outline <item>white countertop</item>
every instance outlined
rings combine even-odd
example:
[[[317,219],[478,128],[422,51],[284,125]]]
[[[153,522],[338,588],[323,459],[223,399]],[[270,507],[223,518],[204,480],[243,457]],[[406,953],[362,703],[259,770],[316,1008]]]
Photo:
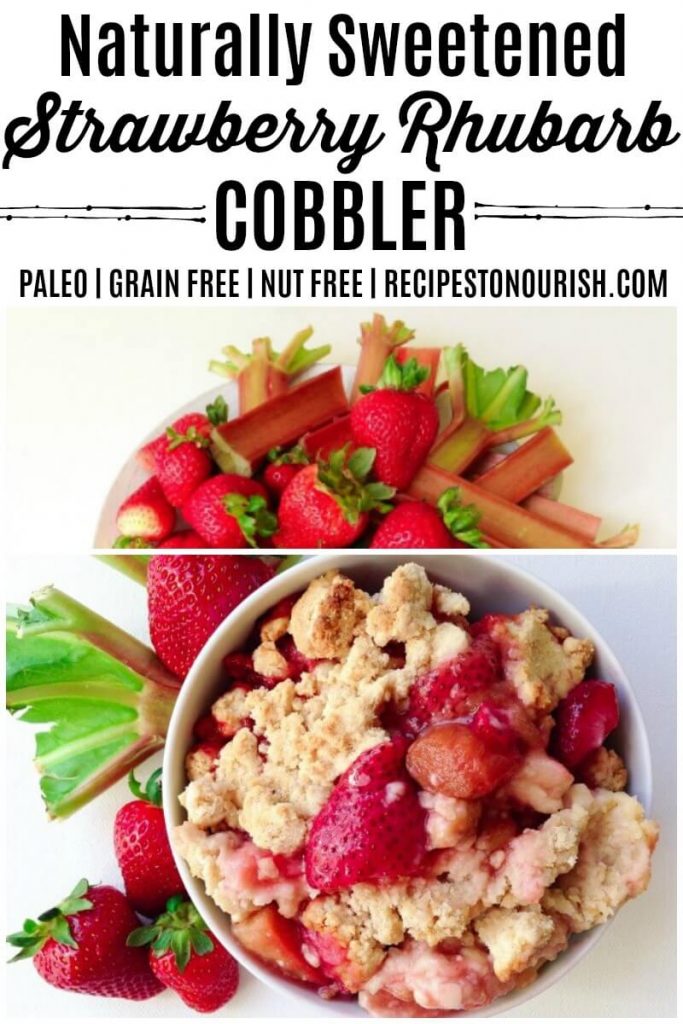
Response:
[[[675,559],[669,555],[587,554],[505,556],[509,560],[544,579],[580,608],[612,646],[635,688],[651,741],[654,764],[655,817],[662,823],[662,836],[655,860],[653,881],[647,894],[625,907],[598,947],[562,981],[509,1016],[550,1017],[666,1017],[675,1015],[675,901],[672,890],[676,873],[675,842],[675,692]],[[110,840],[115,811],[128,797],[123,782],[66,822],[49,824],[44,816],[36,779],[31,768],[32,744],[30,728],[9,720],[7,727],[7,819],[9,823],[5,876],[8,880],[7,930],[15,930],[25,917],[39,913],[67,892],[82,875],[94,882],[121,884]],[[28,557],[9,559],[7,593],[19,602],[41,585],[53,583],[140,637],[146,638],[144,590],[101,564],[84,556],[76,558]],[[177,1018],[195,1015],[169,993],[144,1003],[99,1000],[57,991],[43,982],[27,962],[7,968],[7,1013],[19,1018]],[[214,1017],[297,1018],[304,1012],[296,1000],[275,994],[243,972],[240,994]],[[154,761],[139,772],[145,777]]]

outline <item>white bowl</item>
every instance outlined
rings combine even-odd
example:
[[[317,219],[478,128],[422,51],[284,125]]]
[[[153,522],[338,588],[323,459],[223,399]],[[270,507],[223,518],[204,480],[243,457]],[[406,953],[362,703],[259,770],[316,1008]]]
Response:
[[[492,555],[477,553],[456,553],[428,555],[385,554],[350,552],[312,557],[287,570],[251,595],[224,621],[202,649],[182,688],[170,722],[163,763],[163,803],[172,845],[172,829],[184,820],[184,812],[177,798],[185,787],[184,756],[192,741],[193,724],[225,686],[221,682],[221,661],[225,654],[245,643],[256,619],[286,595],[305,589],[309,582],[327,570],[338,567],[371,593],[378,591],[384,579],[399,565],[411,560],[423,564],[431,579],[463,592],[471,602],[475,616],[492,611],[514,614],[532,605],[548,608],[556,619],[575,635],[590,637],[596,645],[595,676],[615,683],[620,694],[621,722],[614,743],[629,767],[630,790],[649,810],[652,784],[650,752],[643,721],[632,689],[621,666],[605,641],[574,607],[546,584]],[[360,1017],[365,1015],[356,1002],[338,1001],[323,1002],[314,991],[279,976],[246,951],[232,936],[229,917],[207,896],[202,883],[191,876],[183,859],[174,855],[188,894],[219,941],[252,973],[272,989],[299,998],[302,1009],[321,1017]],[[544,967],[537,980],[527,987],[502,998],[478,1012],[466,1014],[471,1017],[493,1016],[509,1011],[544,991],[568,972],[598,941],[607,926],[602,926],[573,939],[568,949],[554,962]]]

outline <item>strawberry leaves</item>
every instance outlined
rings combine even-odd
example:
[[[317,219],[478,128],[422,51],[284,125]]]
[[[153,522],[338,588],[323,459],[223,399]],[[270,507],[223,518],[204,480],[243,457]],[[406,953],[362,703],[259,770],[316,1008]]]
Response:
[[[87,879],[81,879],[66,899],[56,906],[46,911],[35,920],[28,919],[24,922],[22,931],[7,936],[7,943],[18,948],[19,952],[12,958],[10,962],[31,958],[40,951],[49,939],[71,948],[78,948],[72,934],[67,917],[93,908],[93,902],[85,897],[90,887]]]
[[[328,460],[318,463],[318,480],[322,490],[331,495],[336,501],[348,522],[353,525],[357,523],[362,513],[375,510],[385,514],[391,510],[390,500],[396,493],[394,488],[382,483],[368,480],[375,462],[376,450],[371,448],[358,448],[349,455],[349,445],[331,453]]]
[[[217,426],[228,421],[228,408],[227,404],[222,396],[218,395],[214,401],[206,406],[206,415],[212,425]]]
[[[368,385],[360,385],[360,392],[364,395],[373,391],[385,389],[403,391],[413,391],[429,377],[429,368],[422,366],[415,358],[411,358],[400,364],[392,353],[386,362],[376,387]]]
[[[236,520],[245,538],[250,546],[256,547],[259,539],[271,537],[278,528],[277,518],[270,510],[265,499],[260,495],[227,494],[223,499],[222,503],[226,512]]]
[[[170,950],[173,954],[179,971],[184,971],[193,953],[201,957],[213,951],[214,945],[205,924],[195,907],[181,896],[174,896],[167,903],[165,913],[159,916],[153,924],[140,927],[131,932],[127,939],[127,946],[137,947],[149,945],[156,956],[161,957]]]
[[[457,487],[452,487],[445,490],[438,500],[437,507],[441,514],[445,525],[449,531],[455,538],[468,546],[478,548],[489,548],[488,543],[484,540],[478,527],[481,513],[474,505],[462,506],[460,492]]]
[[[180,433],[170,426],[166,429],[166,436],[168,439],[167,451],[173,451],[183,444],[188,443],[194,444],[198,448],[205,448],[209,446],[210,442],[209,438],[198,431],[196,426],[192,425],[184,433]]]
[[[128,778],[129,789],[136,798],[147,802],[157,807],[162,807],[161,767],[154,771],[149,777],[144,787],[141,784],[136,777],[134,771],[130,772]]]

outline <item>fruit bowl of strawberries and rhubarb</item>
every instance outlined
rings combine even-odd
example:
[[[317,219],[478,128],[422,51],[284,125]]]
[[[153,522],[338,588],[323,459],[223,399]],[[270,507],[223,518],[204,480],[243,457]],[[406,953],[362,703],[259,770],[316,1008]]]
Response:
[[[298,993],[314,1012],[346,1016],[485,1016],[509,1010],[551,985],[588,952],[622,905],[647,889],[659,828],[648,817],[651,783],[648,741],[631,687],[614,655],[582,616],[556,592],[509,565],[461,556],[425,556],[416,563],[396,556],[321,555],[294,567],[259,588],[217,628],[187,676],[171,719],[164,760],[164,805],[171,842],[187,892],[219,941],[266,984]]]
[[[484,370],[461,345],[443,348],[413,345],[414,334],[401,320],[390,324],[380,314],[361,326],[357,366],[320,365],[319,360],[330,355],[330,345],[307,348],[312,329],[302,331],[278,353],[268,338],[255,339],[248,355],[229,345],[210,367],[228,380],[159,425],[120,473],[105,503],[94,544],[99,548],[341,548],[353,546],[406,549],[471,547],[552,548],[623,547],[636,543],[639,528],[629,525],[612,537],[603,537],[601,517],[558,500],[562,476],[575,461],[557,432],[562,416],[554,401],[531,392],[525,366]]]

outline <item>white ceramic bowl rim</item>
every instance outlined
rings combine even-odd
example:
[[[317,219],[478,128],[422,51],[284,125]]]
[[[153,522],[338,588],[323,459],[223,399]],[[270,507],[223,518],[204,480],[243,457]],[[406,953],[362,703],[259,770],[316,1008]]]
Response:
[[[598,667],[607,666],[609,671],[600,674],[618,685],[622,713],[621,738],[629,750],[624,752],[637,795],[647,811],[651,806],[652,774],[649,745],[642,716],[628,679],[607,643],[571,603],[542,581],[497,555],[463,551],[446,555],[403,552],[396,553],[349,551],[312,556],[282,572],[246,599],[221,624],[202,649],[184,683],[171,718],[163,761],[163,806],[175,859],[188,894],[216,936],[244,967],[272,989],[304,1000],[314,1015],[354,1017],[365,1015],[356,1002],[334,1001],[324,1004],[314,991],[278,975],[244,949],[231,935],[228,916],[206,895],[202,882],[192,877],[184,860],[176,853],[171,830],[185,819],[177,797],[185,786],[184,759],[194,721],[206,709],[214,693],[221,692],[216,683],[221,657],[245,641],[256,619],[284,596],[302,589],[316,576],[337,567],[354,578],[378,565],[382,567],[377,577],[383,578],[398,565],[410,561],[423,563],[429,575],[449,580],[452,587],[458,587],[453,578],[459,566],[468,566],[464,576],[500,574],[520,596],[532,592],[533,598],[525,597],[515,602],[519,610],[532,604],[549,608],[554,618],[578,635],[591,637],[596,645]],[[545,966],[532,985],[501,998],[479,1011],[455,1016],[488,1017],[507,1012],[546,990],[571,970],[600,939],[609,925],[602,925],[573,940],[569,948],[554,962]],[[501,610],[499,598],[491,598],[488,610]],[[471,598],[471,588],[465,584],[462,591]]]

